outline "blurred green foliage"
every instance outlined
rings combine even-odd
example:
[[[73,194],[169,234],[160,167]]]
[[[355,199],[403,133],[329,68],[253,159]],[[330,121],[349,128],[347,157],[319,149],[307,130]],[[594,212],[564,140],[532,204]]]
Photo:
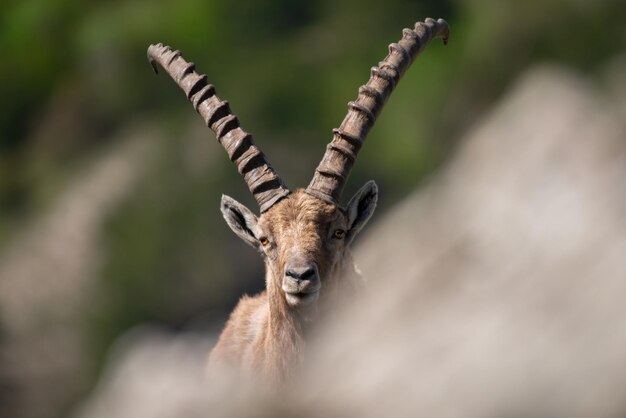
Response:
[[[586,70],[623,48],[625,9],[620,1],[581,2],[569,0],[526,2],[478,0],[467,2],[437,1],[391,1],[300,2],[293,0],[222,2],[191,0],[180,2],[170,1],[82,2],[67,0],[4,1],[0,21],[0,44],[6,64],[0,67],[0,168],[0,238],[12,222],[46,202],[57,189],[48,183],[61,182],[73,172],[73,164],[114,138],[113,132],[140,116],[188,111],[171,89],[150,78],[144,60],[146,44],[161,40],[185,51],[231,101],[247,127],[264,143],[316,150],[329,138],[329,129],[338,124],[345,110],[345,102],[355,96],[356,87],[367,79],[367,69],[384,55],[385,45],[399,37],[401,27],[429,15],[447,17],[454,29],[449,48],[432,48],[408,74],[373,133],[362,164],[357,165],[355,177],[361,179],[373,164],[391,183],[387,189],[394,196],[435,167],[453,141],[526,65],[540,60],[557,60]],[[295,179],[306,182],[304,174]]]
[[[232,237],[220,218],[217,201],[223,191],[254,207],[242,181],[208,131],[203,152],[220,154],[224,161],[204,167],[200,173],[190,174],[180,147],[180,132],[188,132],[187,123],[202,125],[174,83],[165,76],[154,77],[145,57],[148,44],[162,42],[179,49],[217,86],[218,94],[232,103],[232,107],[291,187],[306,185],[331,136],[331,129],[339,124],[346,112],[346,104],[369,77],[369,68],[385,56],[387,45],[401,37],[401,29],[429,16],[446,18],[453,29],[449,46],[433,45],[413,65],[388,103],[359,158],[344,194],[350,195],[367,180],[374,177],[381,187],[383,209],[402,197],[443,162],[461,136],[528,66],[544,61],[562,63],[592,74],[607,58],[624,51],[626,12],[623,1],[546,0],[542,1],[486,0],[456,1],[362,0],[302,2],[294,0],[220,2],[208,0],[108,1],[44,0],[5,0],[0,8],[0,48],[4,60],[0,68],[0,245],[6,244],[18,228],[45,210],[76,173],[120,139],[119,133],[140,121],[158,127],[170,140],[154,140],[160,156],[136,189],[107,220],[104,233],[105,261],[99,279],[100,298],[84,321],[88,338],[99,358],[118,334],[134,324],[149,320],[181,327],[193,317],[212,311],[218,317],[229,310],[242,290],[260,289],[260,260]]]

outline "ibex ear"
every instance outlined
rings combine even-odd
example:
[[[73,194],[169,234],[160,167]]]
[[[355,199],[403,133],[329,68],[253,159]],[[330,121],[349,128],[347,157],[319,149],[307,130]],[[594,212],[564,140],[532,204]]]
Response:
[[[223,195],[221,201],[220,209],[226,222],[236,235],[255,248],[259,248],[258,233],[258,219],[256,215],[245,206],[234,199],[226,195]]]
[[[350,243],[366,224],[373,213],[376,207],[378,195],[378,191],[376,183],[372,180],[364,185],[352,198],[348,204],[347,209],[349,228],[347,236],[347,242]]]

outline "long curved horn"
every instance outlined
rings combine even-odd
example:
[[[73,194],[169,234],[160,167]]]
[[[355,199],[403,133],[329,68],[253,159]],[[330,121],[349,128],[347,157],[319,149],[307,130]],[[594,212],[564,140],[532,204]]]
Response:
[[[195,73],[195,65],[185,60],[178,51],[174,51],[169,47],[160,43],[155,45],[150,45],[147,52],[148,58],[156,73],[158,73],[156,62],[161,65],[184,92],[196,110],[203,118],[206,124],[215,134],[219,142],[226,150],[230,159],[234,162],[260,207],[260,211],[264,212],[290,193],[265,157],[263,153],[255,144],[251,135],[242,129],[236,116],[231,113],[228,102],[220,99],[216,94],[214,86],[207,83],[207,76]]]
[[[313,178],[307,188],[306,192],[329,203],[338,204],[342,190],[360,149],[382,108],[401,77],[414,60],[433,39],[441,37],[446,45],[449,34],[449,26],[443,19],[436,20],[429,18],[422,22],[415,23],[415,29],[404,29],[402,39],[397,43],[389,44],[389,53],[384,60],[379,63],[377,67],[372,67],[370,80],[364,85],[360,87],[357,99],[348,103],[348,112],[339,128],[333,130],[333,138],[315,172]]]

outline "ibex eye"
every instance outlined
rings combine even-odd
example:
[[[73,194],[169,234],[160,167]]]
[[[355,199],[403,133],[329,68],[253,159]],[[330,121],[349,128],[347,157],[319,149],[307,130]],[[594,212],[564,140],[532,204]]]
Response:
[[[334,238],[339,239],[343,239],[345,235],[345,231],[340,229],[339,229],[334,232]]]
[[[267,238],[263,237],[264,238],[260,238],[260,240],[259,240],[261,244],[261,245],[266,246],[269,244],[269,240]]]

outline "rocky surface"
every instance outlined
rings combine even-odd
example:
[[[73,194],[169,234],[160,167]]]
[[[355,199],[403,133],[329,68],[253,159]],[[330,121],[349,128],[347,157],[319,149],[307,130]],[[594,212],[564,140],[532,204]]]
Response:
[[[94,289],[98,276],[102,253],[101,249],[102,223],[119,202],[132,191],[136,180],[143,174],[146,164],[150,159],[150,143],[155,137],[142,125],[141,134],[136,131],[129,132],[118,144],[91,164],[69,184],[46,212],[17,236],[0,254],[0,319],[3,340],[0,349],[0,415],[35,418],[52,416],[78,394],[85,383],[83,369],[86,363],[81,318],[89,302],[95,298]]]

